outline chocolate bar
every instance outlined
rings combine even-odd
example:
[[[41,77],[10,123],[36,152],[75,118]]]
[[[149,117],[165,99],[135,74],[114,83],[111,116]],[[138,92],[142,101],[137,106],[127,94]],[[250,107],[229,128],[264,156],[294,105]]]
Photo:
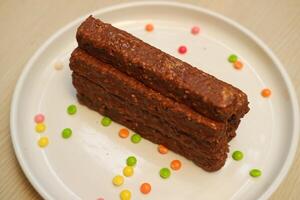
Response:
[[[73,71],[73,84],[77,90],[79,100],[82,103],[104,115],[109,116],[115,121],[124,125],[137,132],[147,139],[155,143],[162,144],[193,161],[199,166],[208,171],[213,171],[217,170],[224,165],[227,156],[228,148],[226,130],[223,123],[213,121],[195,112],[188,107],[156,92],[129,76],[104,63],[89,55],[82,50],[76,49],[72,54],[70,61],[70,66]]]
[[[247,96],[240,90],[172,56],[148,44],[128,33],[101,21],[90,16],[79,27],[76,35],[79,47],[85,50],[90,54],[105,62],[112,64],[112,66],[128,75],[133,77],[150,88],[166,96],[184,104],[192,108],[197,112],[214,120],[234,124],[238,124],[240,119],[249,111]]]
[[[228,142],[235,136],[242,117],[249,111],[247,95],[237,88],[210,75],[148,44],[128,33],[90,16],[78,28],[76,36],[79,47],[74,50],[70,59],[70,67],[72,71],[72,82],[76,89],[79,102],[140,134],[144,138],[154,143],[164,145],[171,150],[191,160],[206,171],[215,171],[221,168],[225,163],[229,149]]]
[[[228,147],[226,139],[223,143],[225,146],[220,146],[214,149],[204,146],[203,143],[197,142],[194,139],[172,127],[169,123],[162,123],[161,119],[154,116],[152,113],[142,110],[138,107],[133,107],[118,96],[113,95],[100,86],[82,76],[78,75],[77,73],[73,73],[73,83],[77,91],[77,95],[79,102],[100,113],[106,116],[110,116],[114,121],[122,124],[140,134],[144,138],[158,144],[162,144],[166,146],[171,150],[182,155],[191,160],[206,171],[214,171],[223,166],[227,157]]]

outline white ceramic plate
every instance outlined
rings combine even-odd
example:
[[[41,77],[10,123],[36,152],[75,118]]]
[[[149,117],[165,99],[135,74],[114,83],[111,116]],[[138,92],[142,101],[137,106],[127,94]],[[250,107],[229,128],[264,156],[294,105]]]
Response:
[[[119,199],[119,192],[126,187],[132,192],[132,199],[207,199],[266,199],[277,187],[287,173],[294,156],[298,140],[298,108],[293,88],[289,79],[281,64],[268,48],[256,37],[238,24],[215,13],[194,6],[168,2],[141,2],[115,6],[95,12],[94,16],[128,31],[159,48],[194,65],[215,76],[240,88],[248,94],[251,110],[243,120],[238,130],[237,136],[230,144],[230,153],[236,149],[244,151],[245,157],[241,162],[233,161],[230,154],[225,166],[219,171],[214,173],[207,173],[184,158],[173,153],[165,155],[158,154],[155,145],[145,140],[138,144],[132,144],[129,139],[122,139],[118,137],[119,124],[114,123],[106,128],[100,125],[101,115],[78,104],[75,95],[75,91],[71,83],[71,73],[68,67],[68,59],[72,50],[76,47],[75,34],[76,29],[86,16],[71,23],[56,33],[39,49],[27,64],[19,80],[14,94],[11,113],[11,134],[17,157],[27,177],[40,194],[47,199],[96,199],[102,197],[107,200]],[[135,155],[138,160],[134,176],[125,180],[125,184],[119,188],[114,187],[111,182],[114,175],[121,174],[128,155]],[[181,170],[173,173],[169,180],[162,180],[157,173],[161,167],[168,166],[172,159],[180,159],[184,165]],[[46,117],[47,131],[38,135],[34,130],[33,116],[38,113],[43,113]],[[235,53],[246,66],[240,71],[234,69],[227,59],[230,53]],[[139,191],[139,185],[143,182],[151,182],[153,191],[147,195],[142,195]],[[41,135],[49,137],[50,143],[44,150],[38,147],[37,142]],[[61,138],[60,131],[67,126],[73,129],[73,136],[67,140]],[[264,174],[255,180],[248,175],[250,168],[260,168]],[[78,111],[75,116],[66,115],[66,107],[73,103],[78,105]],[[273,95],[269,98],[261,98],[260,91],[266,87],[271,88]],[[200,26],[201,31],[199,35],[190,35],[190,28],[195,25]],[[178,55],[177,48],[182,44],[187,46],[188,52],[184,55]],[[144,30],[145,23],[153,23],[156,29],[150,33]],[[60,61],[65,65],[61,71],[55,70],[53,65]]]

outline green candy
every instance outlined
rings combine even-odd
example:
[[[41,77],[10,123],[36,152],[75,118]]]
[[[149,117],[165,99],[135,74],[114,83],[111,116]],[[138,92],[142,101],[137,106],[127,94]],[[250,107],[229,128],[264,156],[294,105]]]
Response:
[[[235,55],[233,54],[228,57],[228,61],[232,63],[236,62],[238,59],[239,58]]]
[[[62,137],[66,139],[71,137],[72,135],[72,130],[70,128],[66,128],[64,129],[63,129],[62,133]]]
[[[159,173],[161,178],[166,179],[170,177],[171,173],[171,171],[167,168],[162,168]]]
[[[238,161],[242,160],[244,156],[242,152],[240,151],[234,151],[232,155],[232,158],[237,161]]]
[[[249,172],[250,176],[255,177],[260,177],[262,173],[261,170],[257,169],[253,169]]]
[[[106,127],[110,125],[112,121],[109,117],[103,117],[101,121],[101,124]]]
[[[70,115],[72,115],[76,114],[77,110],[77,109],[76,105],[69,105],[67,109],[67,113]]]
[[[136,144],[137,143],[139,143],[141,141],[142,137],[138,134],[133,134],[131,137],[131,141]]]
[[[137,162],[137,159],[133,156],[131,156],[127,158],[126,162],[128,166],[135,166]]]

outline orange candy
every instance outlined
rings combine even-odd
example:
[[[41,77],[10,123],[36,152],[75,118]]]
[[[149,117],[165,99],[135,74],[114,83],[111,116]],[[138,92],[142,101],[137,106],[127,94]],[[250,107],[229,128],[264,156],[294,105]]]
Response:
[[[148,24],[145,26],[145,30],[149,32],[152,32],[154,30],[154,26],[152,24]]]
[[[162,154],[167,154],[168,153],[168,149],[164,146],[162,145],[158,145],[158,152]]]
[[[151,185],[148,183],[143,183],[140,187],[140,191],[144,194],[148,194],[151,190]]]
[[[170,165],[170,167],[174,170],[179,170],[181,167],[181,162],[178,160],[173,160]]]
[[[121,138],[127,138],[129,136],[129,132],[128,129],[124,128],[122,128],[121,130],[120,128],[119,135]]]
[[[235,61],[233,65],[235,69],[239,70],[243,68],[243,63],[239,61],[236,61],[236,63]]]
[[[265,90],[264,88],[261,92],[261,95],[264,97],[270,97],[271,95],[271,90],[267,88]]]

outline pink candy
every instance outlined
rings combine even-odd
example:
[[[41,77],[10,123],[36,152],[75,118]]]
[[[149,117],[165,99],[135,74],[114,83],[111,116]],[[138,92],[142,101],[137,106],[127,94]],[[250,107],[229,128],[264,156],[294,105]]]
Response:
[[[192,26],[191,32],[193,35],[197,35],[200,31],[200,28],[198,26],[194,26],[193,28]]]
[[[104,198],[99,198],[96,200],[104,200]]]
[[[44,122],[45,118],[43,114],[37,114],[36,116],[35,114],[34,120],[36,123],[40,123]]]
[[[183,45],[178,48],[178,52],[181,54],[185,54],[187,51],[187,47]]]

